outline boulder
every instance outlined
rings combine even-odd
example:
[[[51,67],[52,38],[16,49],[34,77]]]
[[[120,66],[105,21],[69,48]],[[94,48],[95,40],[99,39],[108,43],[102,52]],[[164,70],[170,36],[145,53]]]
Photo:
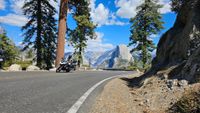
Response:
[[[41,69],[39,67],[32,65],[31,65],[27,67],[26,71],[39,71]]]
[[[178,85],[181,87],[183,87],[183,88],[187,86],[188,85],[188,81],[186,80],[183,80],[179,81]]]
[[[52,68],[48,70],[51,71],[55,72],[56,70],[56,68]]]
[[[8,71],[22,71],[22,67],[21,66],[17,64],[15,64],[11,65],[8,69]]]

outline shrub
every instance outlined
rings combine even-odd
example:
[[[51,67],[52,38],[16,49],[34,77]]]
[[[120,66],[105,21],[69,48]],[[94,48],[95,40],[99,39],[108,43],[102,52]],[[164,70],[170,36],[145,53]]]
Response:
[[[134,71],[138,69],[138,67],[134,66],[129,66],[125,69],[128,70],[133,70]]]
[[[17,61],[16,64],[20,65],[22,68],[22,70],[26,70],[26,68],[31,65],[32,65],[32,61]]]

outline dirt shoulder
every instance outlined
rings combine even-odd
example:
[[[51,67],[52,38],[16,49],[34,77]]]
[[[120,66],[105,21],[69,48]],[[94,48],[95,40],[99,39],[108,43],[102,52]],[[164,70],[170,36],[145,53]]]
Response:
[[[191,89],[195,87],[200,87],[200,84],[190,85],[180,85],[182,81],[180,81],[164,79],[161,77],[156,77],[154,76],[144,81],[144,85],[140,87],[130,87],[127,81],[122,78],[117,78],[111,81],[106,85],[105,86],[103,92],[97,97],[96,102],[91,109],[91,113],[157,113],[155,112],[162,113],[167,113],[167,110],[175,104],[182,97],[184,93]],[[134,79],[135,76],[140,76],[137,74],[125,78],[128,79]],[[172,82],[171,81],[173,82],[172,87],[168,84]]]
[[[105,86],[103,92],[97,97],[96,102],[93,106],[91,110],[91,113],[131,113],[131,110],[132,112],[134,108],[132,107],[133,105],[133,97],[131,93],[130,94],[130,89],[131,88],[127,87],[127,83],[119,78],[117,78],[111,81],[106,85]],[[137,75],[129,76],[130,77],[137,76],[140,74],[135,74]]]

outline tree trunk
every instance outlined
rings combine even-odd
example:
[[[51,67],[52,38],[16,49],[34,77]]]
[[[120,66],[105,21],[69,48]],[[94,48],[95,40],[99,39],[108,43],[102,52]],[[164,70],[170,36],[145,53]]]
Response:
[[[67,17],[66,19],[68,7],[68,0],[61,0],[60,7],[59,20],[58,37],[57,46],[56,61],[55,66],[58,67],[61,60],[64,56],[65,48],[65,39],[67,26],[66,25]]]
[[[37,31],[36,44],[37,48],[36,46],[37,50],[37,64],[36,65],[41,68],[42,68],[42,46],[41,39],[42,41],[41,37],[42,25],[41,21],[42,19],[42,14],[41,9],[42,11],[41,6],[41,1],[39,0],[36,2],[38,3],[37,6]]]
[[[80,69],[82,62],[82,47],[79,47],[79,51],[78,62],[78,66]]]

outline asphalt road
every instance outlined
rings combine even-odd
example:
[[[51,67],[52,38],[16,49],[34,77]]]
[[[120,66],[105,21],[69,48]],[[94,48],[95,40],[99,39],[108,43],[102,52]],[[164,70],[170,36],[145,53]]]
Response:
[[[73,104],[91,87],[100,81],[104,79],[112,76],[130,73],[130,72],[105,71],[100,71],[98,72],[81,72],[65,73],[43,72],[24,72],[2,73],[0,71],[0,113],[66,113]]]

